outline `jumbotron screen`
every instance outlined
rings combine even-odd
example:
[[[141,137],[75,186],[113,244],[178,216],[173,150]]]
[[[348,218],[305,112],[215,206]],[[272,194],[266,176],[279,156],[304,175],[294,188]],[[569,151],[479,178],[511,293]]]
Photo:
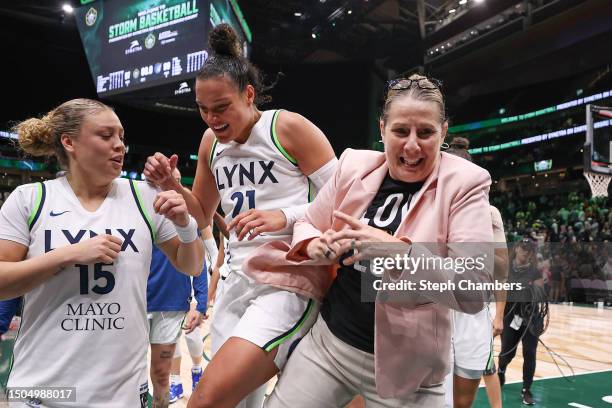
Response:
[[[214,0],[101,0],[86,5],[77,9],[75,15],[78,27],[98,95],[102,97],[184,80],[193,78],[209,55],[207,40],[208,34],[212,27],[222,22],[228,22],[235,28],[241,38],[246,36],[232,10],[237,8],[236,1]],[[248,53],[248,43],[245,38],[243,49]]]

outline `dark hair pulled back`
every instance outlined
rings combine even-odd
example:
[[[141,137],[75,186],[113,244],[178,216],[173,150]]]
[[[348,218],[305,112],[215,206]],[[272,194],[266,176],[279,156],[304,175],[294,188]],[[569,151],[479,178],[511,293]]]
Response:
[[[215,27],[209,35],[209,44],[212,55],[206,61],[197,76],[197,80],[206,80],[212,78],[223,76],[227,76],[236,86],[241,93],[246,89],[247,85],[251,85],[255,90],[255,105],[271,101],[271,98],[263,93],[268,89],[263,86],[263,78],[259,70],[242,55],[241,45],[237,34],[230,25],[223,23]]]

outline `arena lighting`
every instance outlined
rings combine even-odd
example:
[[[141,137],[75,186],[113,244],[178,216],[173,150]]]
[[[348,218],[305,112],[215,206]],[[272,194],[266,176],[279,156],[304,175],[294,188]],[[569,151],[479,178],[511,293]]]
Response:
[[[460,0],[459,3],[459,5],[463,5],[467,3],[467,0]]]
[[[39,162],[32,160],[28,160],[8,159],[0,158],[0,168],[11,168],[24,170],[35,171],[42,171],[48,168],[46,163]]]
[[[457,125],[449,128],[449,133],[457,133],[477,129],[485,128],[513,122],[521,120],[526,120],[537,116],[578,106],[588,103],[592,101],[612,96],[612,90],[587,97],[567,102],[551,107],[511,117],[499,118],[465,124]],[[534,143],[539,141],[573,135],[571,134],[581,133],[586,131],[586,125],[582,125],[537,136],[526,138],[497,145],[470,149],[470,154],[480,154],[492,151],[501,150],[526,144]],[[612,120],[595,123],[595,128],[611,126],[605,122],[612,123]],[[0,132],[0,137],[4,134],[8,132]]]
[[[294,15],[296,17],[301,17],[302,15],[302,13],[300,12],[295,12]]]
[[[451,133],[457,133],[496,126],[509,123],[530,119],[539,116],[587,104],[597,100],[604,99],[612,96],[612,90],[604,92],[562,103],[555,106],[545,108],[519,115],[473,122],[465,124],[454,125],[447,130]]]
[[[480,4],[484,2],[484,0],[474,0],[474,1],[476,4]]]
[[[449,12],[449,14],[452,14],[456,12],[456,9],[452,8],[454,9],[450,9]]]
[[[69,14],[73,13],[74,9],[70,4],[66,3],[64,5],[63,3],[62,10],[65,12]]]
[[[314,40],[315,39],[317,38],[317,35],[314,33],[312,33],[311,36]]]
[[[18,135],[16,133],[4,131],[0,131],[0,138],[17,139],[18,139]]]
[[[500,144],[469,149],[469,153],[473,155],[492,152],[539,142],[569,136],[586,132],[586,125],[581,125],[538,135],[529,137]],[[612,126],[612,120],[605,120],[594,123],[594,128],[597,129]]]

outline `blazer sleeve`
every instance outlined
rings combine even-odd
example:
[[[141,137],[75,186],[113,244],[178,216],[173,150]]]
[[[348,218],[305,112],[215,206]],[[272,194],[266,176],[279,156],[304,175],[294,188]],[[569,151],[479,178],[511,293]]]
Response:
[[[451,203],[448,216],[448,232],[446,244],[429,245],[424,243],[413,243],[410,252],[410,258],[437,259],[437,262],[428,263],[428,267],[401,271],[400,279],[415,281],[423,279],[433,283],[455,283],[449,290],[420,290],[419,294],[432,301],[462,312],[473,314],[479,312],[489,298],[489,292],[480,290],[466,290],[464,285],[468,282],[478,285],[487,282],[492,282],[493,262],[494,258],[492,222],[488,196],[490,176],[483,168],[469,174],[460,174],[448,183],[456,181],[461,183]],[[463,262],[471,258],[477,266],[470,269]]]
[[[295,261],[299,262],[309,260],[301,252],[311,240],[320,236],[332,226],[332,222],[339,182],[342,176],[342,168],[347,156],[350,154],[351,149],[346,149],[340,158],[333,177],[324,186],[310,205],[307,210],[304,217],[296,222],[294,226],[291,248],[287,255],[287,260]]]

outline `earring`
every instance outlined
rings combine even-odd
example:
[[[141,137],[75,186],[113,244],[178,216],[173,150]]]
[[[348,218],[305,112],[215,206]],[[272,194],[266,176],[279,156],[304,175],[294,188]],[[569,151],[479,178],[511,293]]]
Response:
[[[441,145],[441,149],[444,150],[448,149],[450,147],[448,143],[444,142]]]

